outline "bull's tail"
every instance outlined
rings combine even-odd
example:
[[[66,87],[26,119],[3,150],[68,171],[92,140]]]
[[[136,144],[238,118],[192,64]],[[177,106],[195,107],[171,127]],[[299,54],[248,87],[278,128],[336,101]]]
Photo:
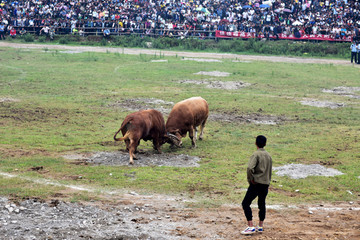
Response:
[[[117,134],[122,130],[120,129],[119,129],[114,136],[114,140],[116,141],[120,141],[129,139],[130,133],[130,131],[127,131],[124,136],[120,138],[116,138]]]

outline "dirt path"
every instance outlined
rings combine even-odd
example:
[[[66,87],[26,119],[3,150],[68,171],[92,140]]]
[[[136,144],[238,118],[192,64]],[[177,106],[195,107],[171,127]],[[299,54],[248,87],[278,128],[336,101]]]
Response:
[[[287,206],[268,206],[268,211],[264,233],[255,235],[251,237],[239,235],[245,226],[245,220],[241,207],[240,202],[215,208],[189,208],[187,204],[194,200],[179,196],[141,195],[134,193],[103,193],[104,202],[89,202],[81,204],[62,202],[61,199],[65,199],[67,193],[61,192],[57,199],[50,199],[45,202],[32,199],[21,201],[14,199],[0,198],[0,239],[165,239],[284,239],[360,239],[360,201],[329,204]],[[246,61],[259,61],[335,64],[351,65],[350,61],[340,60],[293,58],[288,57],[254,56],[231,54],[177,52],[172,51],[160,51],[166,56],[214,58],[218,59],[229,58]],[[41,48],[76,51],[115,52],[130,54],[159,54],[160,50],[96,47],[23,44],[4,42],[0,42],[0,47],[29,48]],[[78,191],[87,191],[86,188],[75,188],[67,186],[69,192]],[[257,219],[257,209],[254,205],[254,219]],[[49,184],[46,181],[35,184]]]
[[[119,48],[100,47],[80,46],[57,45],[35,44],[16,43],[6,42],[0,42],[0,47],[27,48],[43,49],[42,48],[61,50],[66,50],[80,52],[85,52],[89,51],[94,52],[116,52],[126,54],[130,54],[137,55],[139,54],[160,55],[160,53],[165,56],[174,56],[194,58],[205,58],[228,59],[236,59],[239,61],[261,61],[280,62],[303,63],[331,64],[352,65],[350,61],[344,60],[325,59],[307,58],[288,57],[278,56],[243,55],[236,54],[216,53],[188,52],[147,49]]]

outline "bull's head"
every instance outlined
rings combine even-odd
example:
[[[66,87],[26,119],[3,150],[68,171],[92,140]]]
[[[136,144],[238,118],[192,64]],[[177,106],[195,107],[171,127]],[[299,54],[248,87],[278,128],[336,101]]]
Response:
[[[168,143],[172,144],[178,147],[182,147],[181,135],[177,133],[173,134],[168,132],[167,132],[166,136],[167,134]]]

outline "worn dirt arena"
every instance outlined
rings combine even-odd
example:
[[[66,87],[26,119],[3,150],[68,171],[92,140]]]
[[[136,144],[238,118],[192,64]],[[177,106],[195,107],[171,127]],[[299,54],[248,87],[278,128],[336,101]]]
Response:
[[[96,202],[76,204],[63,202],[66,192],[59,193],[59,198],[40,201],[32,199],[21,201],[4,198],[0,198],[0,239],[230,239],[356,239],[360,239],[360,200],[352,202],[342,202],[330,204],[325,203],[291,206],[284,205],[268,206],[267,218],[265,224],[265,233],[242,237],[240,233],[246,226],[244,215],[241,208],[241,199],[236,203],[215,208],[191,208],[186,206],[195,200],[180,196],[143,195],[118,191],[110,193],[103,192],[103,202]],[[286,57],[250,56],[231,54],[193,53],[189,52],[160,51],[163,55],[168,56],[194,57],[219,59],[226,58],[232,58],[243,61],[260,61],[332,64],[342,64],[350,65],[350,61],[340,60],[309,59]],[[159,50],[145,49],[121,49],[101,47],[65,46],[22,44],[0,42],[0,47],[29,48],[43,48],[74,51],[116,52],[128,54],[151,54],[160,53]],[[68,186],[69,192],[78,191],[91,191],[91,189],[81,188],[76,189]],[[257,220],[257,209],[254,205],[254,215]],[[12,175],[7,176],[2,173],[1,177],[17,177]],[[50,181],[41,184],[52,184]]]

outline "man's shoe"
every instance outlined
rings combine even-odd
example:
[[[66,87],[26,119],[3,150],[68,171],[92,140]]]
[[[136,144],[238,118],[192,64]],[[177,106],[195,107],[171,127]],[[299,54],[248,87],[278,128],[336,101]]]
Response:
[[[255,227],[248,227],[243,231],[240,233],[244,235],[249,235],[255,233],[256,231]]]
[[[264,228],[259,226],[257,227],[256,228],[256,232],[262,233],[264,230],[262,229]]]

